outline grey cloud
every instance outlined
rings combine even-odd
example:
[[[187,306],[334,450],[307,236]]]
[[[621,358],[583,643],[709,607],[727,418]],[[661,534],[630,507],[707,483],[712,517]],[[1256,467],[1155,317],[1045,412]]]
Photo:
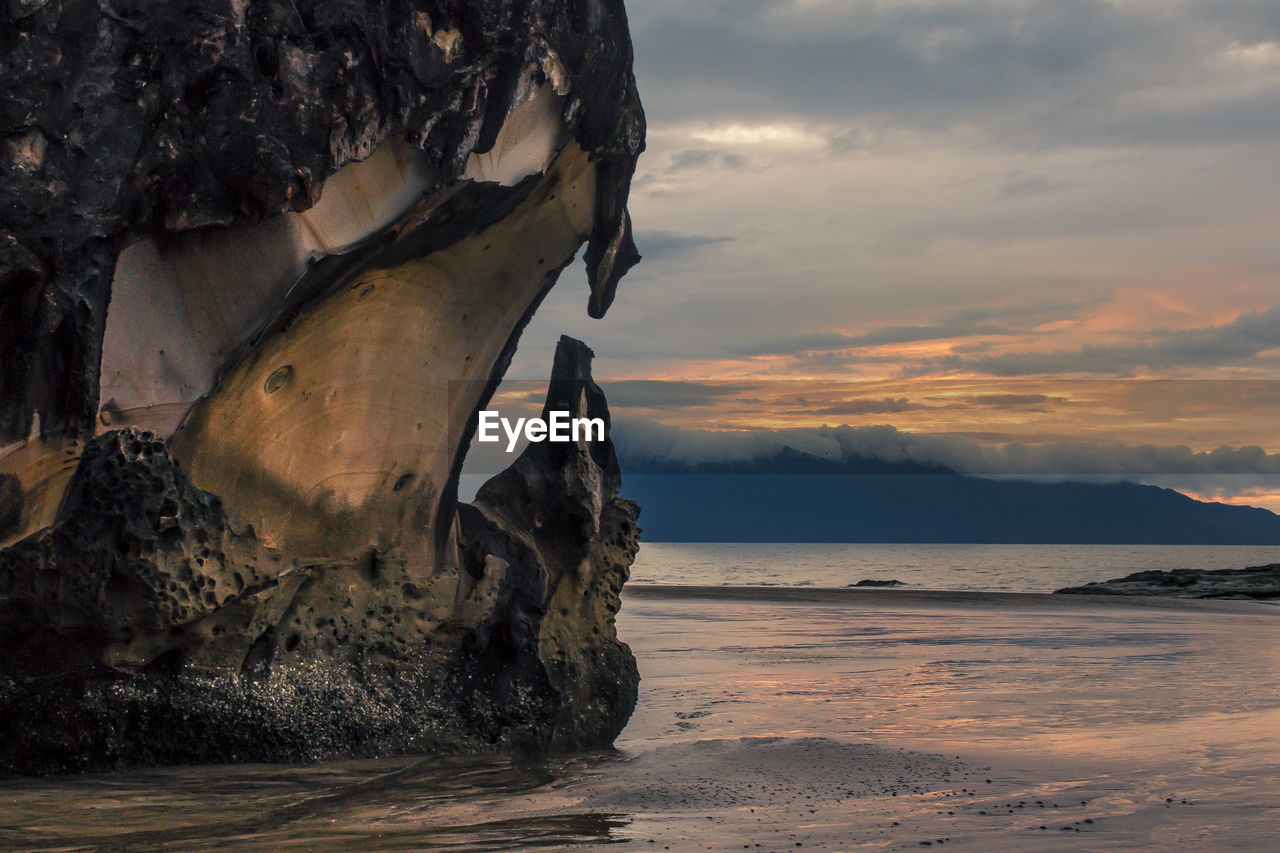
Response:
[[[896,398],[868,399],[851,400],[829,406],[804,410],[816,415],[847,415],[888,414],[919,410],[926,407],[905,397]]]
[[[669,410],[716,405],[729,402],[738,405],[766,404],[775,410],[814,415],[848,415],[891,414],[925,410],[1006,409],[1045,411],[1054,406],[1074,405],[1068,397],[1037,393],[985,393],[937,398],[926,388],[924,401],[905,396],[870,398],[854,397],[831,402],[826,388],[814,388],[808,380],[778,379],[763,379],[731,382],[703,382],[683,380],[614,380],[601,382],[614,408],[657,408]],[[777,391],[797,390],[807,391],[792,397],[778,397]],[[530,392],[526,399],[539,402],[544,391]],[[818,390],[819,397],[807,392],[811,389]]]
[[[773,340],[749,343],[730,349],[733,354],[750,356],[769,355],[783,355],[838,350],[846,350],[892,344],[917,342],[972,335],[999,335],[1016,334],[1015,330],[993,325],[970,325],[962,323],[939,323],[933,324],[898,326],[886,326],[860,335],[848,335],[830,332],[819,332],[789,336]]]
[[[1058,405],[1070,403],[1066,398],[1049,396],[1044,394],[1025,394],[1006,393],[996,394],[971,395],[964,398],[966,404],[979,407],[1006,408],[1044,407],[1050,404]]]
[[[955,338],[1025,334],[1039,323],[1072,316],[1081,309],[1105,301],[1105,296],[1073,300],[1049,300],[1028,304],[1013,304],[1001,306],[977,306],[950,312],[933,323],[909,325],[888,325],[855,335],[821,331],[743,343],[727,350],[729,354],[751,356],[774,355],[800,355],[811,361],[815,354],[832,353],[832,363],[867,362],[865,357],[842,357],[835,352],[878,346]]]
[[[853,128],[836,134],[831,139],[828,146],[831,153],[838,154],[863,150],[871,147],[874,143],[876,135],[870,133],[864,128]]]
[[[689,170],[721,167],[737,170],[745,168],[748,160],[740,154],[728,153],[710,149],[696,148],[682,150],[671,156],[667,163],[666,173],[676,173]]]
[[[712,405],[728,396],[741,400],[741,395],[754,389],[758,383],[733,383],[719,382],[711,383],[682,380],[614,380],[601,383],[611,406],[615,408],[632,407],[667,409]]]
[[[1066,0],[887,3],[863,0],[817,5],[777,2],[697,2],[654,0],[631,8],[641,88],[665,94],[651,106],[654,121],[799,115],[826,123],[844,121],[858,128],[883,122],[928,130],[973,123],[1006,142],[1045,146],[1080,140],[1104,143],[1165,145],[1219,139],[1272,139],[1280,125],[1280,93],[1275,86],[1229,92],[1210,85],[1249,74],[1249,68],[1222,69],[1221,58],[1229,48],[1280,39],[1280,18],[1270,4],[1248,0],[1192,0],[1171,10],[1161,4]],[[859,148],[865,137],[856,129],[834,137],[833,148]]]
[[[1181,474],[1280,475],[1280,454],[1270,454],[1255,446],[1196,452],[1185,446],[1132,445],[1061,441],[1033,445],[1013,442],[998,446],[981,444],[964,436],[903,432],[890,425],[859,427],[847,426],[770,430],[710,431],[674,427],[646,421],[619,421],[612,436],[626,455],[689,462],[759,458],[787,447],[831,459],[874,458],[890,462],[921,462],[950,467],[963,473],[1013,475],[1174,475]]]
[[[637,232],[634,239],[644,259],[650,261],[681,252],[732,241],[733,237],[723,236],[708,236],[679,233],[661,230]]]
[[[617,422],[611,435],[623,458],[641,458],[688,463],[746,461],[765,457],[787,448],[834,460],[872,458],[890,462],[913,462],[944,466],[965,474],[1014,478],[1089,480],[1125,479],[1226,496],[1250,493],[1280,486],[1280,454],[1269,454],[1255,445],[1196,452],[1185,446],[1130,445],[1059,441],[1030,445],[1013,442],[998,446],[980,444],[970,438],[954,435],[906,433],[891,426],[802,428],[781,430],[707,431],[681,428],[644,421]]]
[[[1001,377],[1063,373],[1083,373],[1105,375],[1128,375],[1143,367],[1155,370],[1183,367],[1214,367],[1242,363],[1267,350],[1280,347],[1280,307],[1279,303],[1263,311],[1247,311],[1228,323],[1200,328],[1156,331],[1152,343],[1117,345],[1087,345],[1076,350],[1012,353],[979,357],[951,356],[929,360],[906,369],[907,375],[920,375],[944,371],[973,371]]]
[[[1024,324],[1061,320],[1073,316],[1082,309],[1104,304],[1112,295],[1110,291],[1099,290],[1090,294],[1085,294],[1072,299],[1052,298],[1029,302],[1015,302],[999,305],[976,305],[949,312],[944,319],[951,322],[968,322],[972,323],[995,320],[1014,320]]]
[[[1004,175],[999,192],[1000,198],[1019,198],[1043,194],[1057,189],[1058,185],[1046,175],[1033,173],[1022,170],[1013,170]]]
[[[669,195],[637,191],[632,206],[644,261],[630,274],[605,322],[588,321],[581,307],[586,285],[579,265],[566,272],[523,337],[512,375],[544,378],[559,334],[569,332],[598,347],[597,373],[690,370],[676,360],[783,354],[795,363],[763,369],[840,372],[854,362],[891,376],[904,359],[855,347],[953,337],[953,369],[1011,349],[1007,334],[1071,315],[1071,307],[1046,311],[1043,317],[1004,315],[985,306],[969,316],[946,313],[945,305],[992,303],[1147,284],[1218,270],[1238,280],[1280,270],[1275,241],[1266,239],[1274,217],[1273,144],[1280,136],[1274,68],[1221,65],[1223,50],[1280,38],[1280,3],[1227,0],[1096,2],[1091,0],[758,2],[746,0],[640,0],[630,3],[640,88],[652,122],[641,174]],[[730,173],[725,152],[748,152],[719,138],[692,139],[694,124],[776,122],[790,117],[829,137],[830,149],[750,150],[751,169]],[[1085,373],[1108,375],[1112,359],[1148,342],[1168,349],[1166,338],[1110,339],[1096,332],[1094,342],[1114,345],[1068,353],[1003,355],[989,366],[1007,376],[1050,372],[1084,363]],[[1169,150],[1110,150],[1135,144],[1168,145]],[[672,164],[687,169],[666,178]]]
[[[941,402],[921,403],[906,397],[850,400],[834,405],[818,408],[805,408],[807,412],[817,415],[845,415],[890,414],[912,411],[974,408],[1013,409],[1043,412],[1056,405],[1070,405],[1070,399],[1041,394],[1000,393],[971,395]]]
[[[972,354],[977,353],[988,352],[996,348],[996,341],[984,340],[954,345],[951,352],[957,353]]]

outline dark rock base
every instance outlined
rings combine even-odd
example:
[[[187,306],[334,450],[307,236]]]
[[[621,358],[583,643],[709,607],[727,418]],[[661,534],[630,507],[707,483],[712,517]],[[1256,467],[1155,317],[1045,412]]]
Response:
[[[1165,596],[1194,599],[1238,599],[1271,600],[1280,599],[1280,563],[1240,569],[1212,570],[1179,569],[1168,571],[1141,571],[1121,578],[1056,590],[1056,594]]]

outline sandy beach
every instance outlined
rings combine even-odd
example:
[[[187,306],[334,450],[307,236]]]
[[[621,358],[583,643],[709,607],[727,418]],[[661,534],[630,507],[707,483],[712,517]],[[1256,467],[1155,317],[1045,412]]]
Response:
[[[885,849],[1042,850],[1270,850],[1280,841],[1280,609],[1265,604],[975,593],[634,587],[626,593],[619,627],[640,661],[643,680],[639,707],[613,752],[529,759],[407,757],[314,765],[181,768],[3,783],[0,844],[15,849],[319,849],[452,850],[591,849],[622,843],[634,849],[705,850]]]

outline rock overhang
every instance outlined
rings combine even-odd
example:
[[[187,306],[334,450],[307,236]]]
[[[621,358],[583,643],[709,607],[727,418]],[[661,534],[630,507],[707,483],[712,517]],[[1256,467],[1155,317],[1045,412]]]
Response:
[[[9,770],[71,769],[150,761],[227,759],[216,743],[173,740],[164,722],[202,713],[249,757],[282,758],[385,749],[598,744],[616,735],[635,701],[635,663],[612,627],[618,594],[636,547],[635,506],[621,500],[611,444],[520,458],[519,474],[495,478],[474,507],[456,503],[456,481],[477,413],[492,394],[534,309],[585,241],[592,316],[604,314],[620,278],[637,259],[624,204],[644,132],[621,3],[388,3],[357,11],[320,2],[104,7],[75,1],[17,12],[1,42],[18,89],[1,105],[12,125],[9,171],[0,182],[0,271],[6,363],[0,409],[0,581],[6,640],[25,651],[12,676],[53,665],[52,690],[10,681],[2,698],[29,745],[4,757]],[[39,708],[66,701],[94,745],[79,755],[40,751]],[[552,389],[576,382],[575,406],[603,410],[585,346],[566,339],[558,349]],[[341,682],[371,716],[345,734],[322,722],[325,684]],[[156,726],[129,742],[103,716],[115,694]],[[535,491],[545,512],[579,519],[564,527],[513,512]],[[375,720],[433,718],[429,738]],[[62,49],[91,30],[96,37],[76,64]],[[276,714],[282,693],[298,696],[306,714]],[[225,697],[240,696],[249,712],[230,710]]]

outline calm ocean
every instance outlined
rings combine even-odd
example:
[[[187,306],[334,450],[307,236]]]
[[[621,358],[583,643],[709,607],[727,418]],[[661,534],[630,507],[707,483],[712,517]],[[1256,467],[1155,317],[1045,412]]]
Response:
[[[843,587],[865,579],[902,581],[911,588],[1021,592],[1050,592],[1059,588],[1118,577],[1140,570],[1185,568],[1227,569],[1280,562],[1280,547],[1232,546],[873,544],[643,543],[632,570],[632,584],[761,585]]]

